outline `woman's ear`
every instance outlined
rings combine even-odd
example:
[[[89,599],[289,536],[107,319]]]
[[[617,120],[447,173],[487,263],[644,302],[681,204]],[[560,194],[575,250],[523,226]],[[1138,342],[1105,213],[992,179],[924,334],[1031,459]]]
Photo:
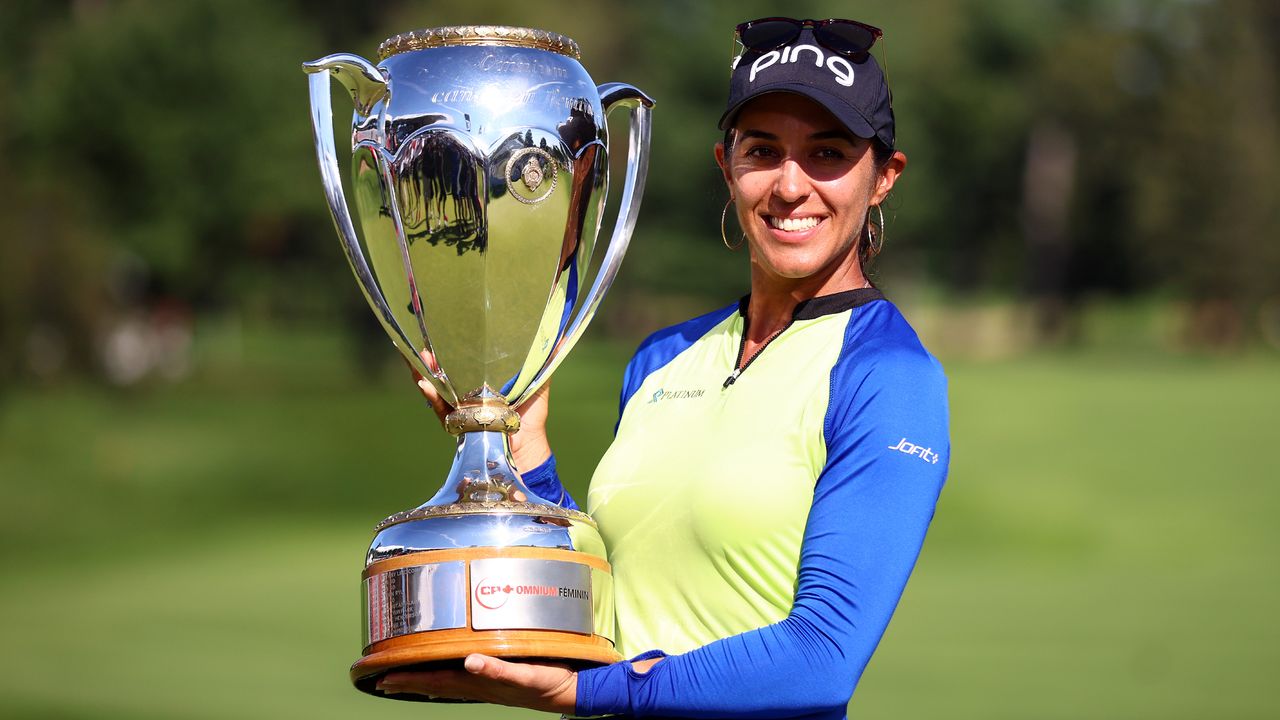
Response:
[[[732,187],[732,183],[731,178],[728,161],[726,154],[726,148],[723,142],[715,143],[713,150],[716,162],[721,170],[723,178],[727,186]]]
[[[895,185],[897,180],[907,165],[907,157],[902,151],[895,151],[878,173],[876,183],[876,188],[871,201],[872,206],[881,203],[887,196]]]

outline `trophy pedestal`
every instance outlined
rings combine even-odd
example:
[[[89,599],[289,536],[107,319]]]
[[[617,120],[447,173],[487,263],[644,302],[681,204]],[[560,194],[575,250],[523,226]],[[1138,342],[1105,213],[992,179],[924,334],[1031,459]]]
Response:
[[[560,663],[577,669],[612,663],[622,659],[609,641],[601,637],[550,631],[508,630],[474,631],[467,629],[456,629],[425,632],[381,642],[369,647],[369,653],[353,664],[350,670],[351,681],[359,690],[376,695],[382,695],[375,687],[377,681],[388,672],[439,669],[460,669],[463,659],[473,652],[509,660],[523,660]],[[402,699],[427,699],[415,697]]]
[[[412,552],[370,562],[363,574],[366,643],[363,657],[352,665],[349,678],[359,690],[381,696],[375,685],[382,676],[393,671],[459,669],[466,655],[479,653],[504,659],[563,663],[579,669],[622,660],[612,644],[612,582],[607,561],[593,553],[549,547],[510,546],[506,547],[475,547]],[[483,522],[485,515],[471,515],[462,520],[438,518],[419,530],[455,530],[465,522]],[[515,515],[502,518],[509,530],[525,529],[539,518]],[[398,699],[426,700],[425,696],[393,695]],[[395,526],[403,534],[414,526]],[[557,531],[566,530],[557,523],[547,526]]]

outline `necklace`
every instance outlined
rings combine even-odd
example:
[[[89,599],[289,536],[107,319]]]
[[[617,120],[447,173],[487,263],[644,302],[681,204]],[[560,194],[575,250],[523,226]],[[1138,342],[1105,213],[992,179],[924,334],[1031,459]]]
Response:
[[[739,346],[737,358],[733,370],[724,382],[722,388],[726,389],[732,385],[750,365],[774,340],[791,327],[795,320],[794,313],[792,319],[765,339],[763,343],[743,362],[746,348],[749,325],[749,316],[744,316],[742,334]],[[869,279],[864,277],[864,285],[860,289],[870,289],[872,285]]]

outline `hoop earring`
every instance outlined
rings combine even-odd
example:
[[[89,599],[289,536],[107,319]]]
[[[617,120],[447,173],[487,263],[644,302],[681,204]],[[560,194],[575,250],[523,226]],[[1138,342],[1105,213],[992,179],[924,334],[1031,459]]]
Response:
[[[722,242],[729,250],[734,251],[740,249],[745,241],[745,233],[743,233],[741,238],[736,245],[730,244],[727,238],[726,228],[727,212],[734,200],[731,196],[726,203],[722,212],[720,227]]]
[[[878,217],[878,223],[873,224],[871,218],[871,209],[869,208],[867,212],[866,229],[868,257],[875,257],[880,253],[883,247],[885,230],[885,222],[882,209],[880,203],[872,206],[876,210]],[[875,229],[873,233],[873,225]]]

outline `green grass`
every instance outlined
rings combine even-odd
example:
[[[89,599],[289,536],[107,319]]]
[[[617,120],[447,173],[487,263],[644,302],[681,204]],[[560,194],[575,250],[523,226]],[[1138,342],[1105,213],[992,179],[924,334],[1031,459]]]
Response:
[[[284,336],[201,334],[195,379],[125,394],[81,385],[12,391],[0,406],[0,556],[0,630],[7,649],[0,664],[0,716],[61,718],[392,717],[483,718],[524,714],[486,706],[425,706],[368,699],[348,687],[344,670],[359,652],[356,580],[373,522],[429,496],[447,468],[452,447],[398,366],[371,381],[356,380],[337,337],[295,331]],[[1280,702],[1267,688],[1280,659],[1277,499],[1276,427],[1280,424],[1280,359],[1213,359],[1085,352],[988,363],[949,362],[954,449],[951,475],[920,566],[850,709],[859,718],[1276,717]],[[629,348],[599,343],[580,346],[556,378],[551,432],[564,475],[580,492],[612,431],[619,374]]]
[[[1275,694],[1264,690],[1280,661],[1274,610],[1280,606],[1280,576],[1274,560],[1280,539],[1274,520],[1280,465],[1274,450],[1280,417],[1280,366],[1275,361],[1084,357],[1047,358],[951,368],[954,456],[952,473],[918,572],[853,705],[865,717],[1274,717],[1280,708]]]

